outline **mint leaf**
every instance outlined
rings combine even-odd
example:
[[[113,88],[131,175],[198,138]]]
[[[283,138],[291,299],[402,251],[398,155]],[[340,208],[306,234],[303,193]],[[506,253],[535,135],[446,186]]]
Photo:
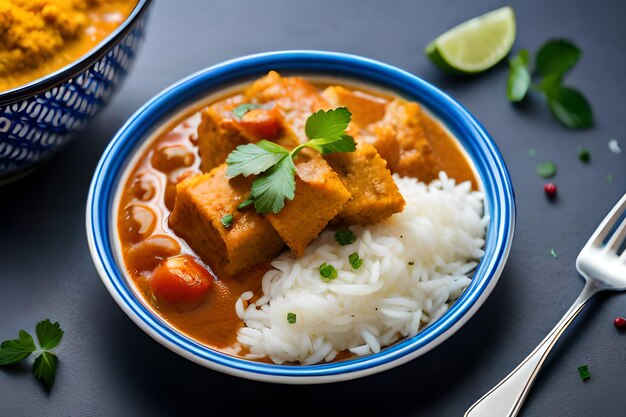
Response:
[[[576,64],[582,55],[581,51],[576,45],[569,41],[564,39],[555,39],[546,42],[539,50],[536,57],[536,69],[539,74],[546,76],[554,74],[563,75]]]
[[[255,109],[261,108],[261,105],[252,103],[245,103],[239,105],[233,109],[232,113],[236,118],[240,119],[249,111]]]
[[[263,140],[255,144],[239,145],[236,149],[229,154],[226,160],[227,166],[227,177],[232,178],[238,175],[242,175],[247,176],[252,175],[256,175],[267,170],[276,164],[287,155],[290,153],[279,145]]]
[[[60,326],[58,322],[52,323],[49,319],[45,319],[36,325],[36,333],[39,344],[42,350],[47,350],[52,349],[56,347],[60,342],[64,333]]]
[[[309,117],[306,122],[305,127],[305,133],[309,139],[316,139],[321,138],[330,139],[339,138],[344,135],[351,119],[351,114],[347,108],[343,107],[340,107],[333,110],[323,111],[325,110],[320,110]]]
[[[43,380],[48,389],[51,390],[55,380],[56,369],[57,367],[57,359],[56,355],[48,351],[43,351],[35,360],[33,366],[33,373],[36,378]]]
[[[7,340],[0,344],[0,365],[6,365],[17,362],[27,357],[37,349],[31,335],[23,330],[19,330],[19,339]]]
[[[506,92],[508,101],[518,102],[524,99],[529,89],[531,82],[531,77],[528,69],[529,55],[528,51],[525,49],[521,49],[514,57],[509,60],[509,64],[510,68],[507,83],[507,90]]]
[[[593,114],[591,106],[583,95],[578,91],[572,88],[562,86],[558,87],[551,87],[545,91],[550,109],[555,118],[565,125],[571,128],[586,128],[593,125]]]
[[[285,155],[280,161],[252,183],[251,190],[251,197],[254,201],[255,210],[259,213],[278,213],[284,206],[284,199],[293,200],[295,191],[295,176],[296,170],[292,159],[289,155]]]

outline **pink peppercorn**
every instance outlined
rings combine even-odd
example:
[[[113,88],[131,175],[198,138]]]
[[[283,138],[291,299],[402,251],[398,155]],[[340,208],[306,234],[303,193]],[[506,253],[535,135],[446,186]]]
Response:
[[[614,319],[614,323],[615,327],[621,330],[626,329],[626,319],[621,317],[618,317]]]
[[[554,197],[556,193],[557,189],[556,185],[553,183],[546,183],[544,186],[544,190],[549,197]]]

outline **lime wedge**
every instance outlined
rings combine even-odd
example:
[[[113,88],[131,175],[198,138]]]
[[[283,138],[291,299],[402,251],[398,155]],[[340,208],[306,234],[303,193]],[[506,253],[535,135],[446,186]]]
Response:
[[[515,40],[516,25],[513,9],[507,6],[469,20],[449,30],[441,35],[426,47],[425,53],[435,65],[444,70],[453,73],[473,74],[482,72],[492,67],[504,58],[510,51]]]

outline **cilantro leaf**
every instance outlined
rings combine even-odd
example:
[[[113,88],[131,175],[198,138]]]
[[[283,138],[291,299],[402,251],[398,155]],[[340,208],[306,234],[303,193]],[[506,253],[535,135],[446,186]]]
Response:
[[[285,199],[293,200],[295,191],[295,179],[296,169],[293,161],[301,150],[306,147],[312,148],[323,154],[334,152],[353,152],[356,148],[356,144],[353,138],[344,132],[350,123],[351,115],[347,108],[341,107],[336,109],[325,111],[321,110],[311,115],[307,120],[305,128],[309,141],[296,147],[290,152],[278,144],[265,140],[260,141],[255,144],[240,145],[227,156],[227,176],[231,178],[240,175],[259,175],[252,183],[250,198],[238,206],[238,210],[244,209],[253,200],[255,208],[258,213],[277,213],[283,208]]]
[[[47,350],[55,348],[60,342],[64,333],[60,326],[58,322],[52,323],[48,318],[36,324],[36,333],[39,344],[42,349]]]
[[[251,110],[261,108],[261,105],[252,103],[243,103],[234,108],[232,112],[235,117],[239,119],[241,119],[245,114]]]
[[[546,42],[539,50],[536,57],[536,66],[537,72],[543,76],[553,75],[554,74],[563,75],[576,64],[582,55],[581,50],[570,41],[563,39],[554,39]]]
[[[37,349],[31,335],[23,330],[19,330],[19,339],[7,340],[0,344],[0,365],[6,365],[17,362],[27,357]]]
[[[51,352],[47,351],[43,351],[35,360],[33,366],[33,373],[36,378],[43,380],[48,389],[51,389],[54,384],[57,364],[57,359],[56,355]]]
[[[278,213],[284,206],[284,199],[293,200],[295,191],[295,176],[296,170],[291,156],[285,155],[278,163],[271,168],[263,175],[254,180],[251,187],[251,197],[254,201],[255,210],[259,213]]]
[[[322,145],[322,153],[327,154],[335,152],[354,152],[356,149],[356,144],[352,136],[348,135],[342,135],[338,140]]]
[[[593,125],[593,114],[591,106],[583,95],[579,91],[569,87],[559,86],[550,88],[545,90],[550,110],[557,120],[566,126],[573,128],[586,128]]]
[[[305,126],[305,132],[308,138],[311,139],[323,138],[328,139],[338,138],[344,135],[351,119],[351,114],[347,108],[342,107],[326,111],[321,110],[311,115],[307,120]]]
[[[335,152],[354,152],[356,149],[356,144],[352,136],[348,135],[341,135],[343,136],[333,139],[321,138],[313,139],[299,146],[300,149],[296,148],[293,153],[297,154],[301,148],[306,147],[314,149],[323,154],[327,154]]]
[[[239,145],[236,149],[229,154],[226,160],[227,166],[227,177],[232,178],[238,175],[242,175],[246,176],[259,174],[267,170],[276,164],[290,153],[281,146],[268,141],[263,140],[255,144]]]
[[[524,99],[529,89],[531,82],[531,77],[528,68],[529,54],[526,49],[522,49],[513,58],[509,60],[510,69],[507,84],[507,100],[514,102],[518,102]]]

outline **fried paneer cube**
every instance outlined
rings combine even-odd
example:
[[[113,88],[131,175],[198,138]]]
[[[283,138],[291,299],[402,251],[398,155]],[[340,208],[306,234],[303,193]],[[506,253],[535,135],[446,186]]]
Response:
[[[403,210],[405,202],[387,167],[386,161],[381,157],[373,146],[365,143],[359,143],[355,152],[347,153],[334,153],[326,155],[325,158],[351,194],[350,198],[339,215],[340,219],[349,224],[369,224],[377,222]]]
[[[229,180],[226,176],[226,165],[222,164],[207,173],[187,178],[177,185],[177,194],[174,208],[169,219],[169,225],[176,234],[182,237],[197,254],[211,266],[232,276],[256,264],[270,260],[279,254],[285,245],[268,220],[253,210],[238,211],[237,206],[248,198],[251,182],[251,178],[237,177]],[[234,216],[230,224],[223,219],[229,215]]]
[[[283,209],[277,213],[267,213],[266,217],[286,244],[290,247],[296,256],[302,256],[311,241],[316,238],[329,222],[340,213],[351,195],[337,175],[323,158],[316,156],[308,158],[303,157],[296,160],[296,182],[295,195],[293,201],[286,201]]]
[[[372,132],[380,132],[380,129],[393,129],[400,151],[397,162],[390,164],[389,168],[394,172],[404,176],[415,177],[424,182],[429,182],[437,177],[442,165],[432,149],[426,133],[421,124],[424,116],[420,107],[417,103],[396,99],[387,105],[384,120],[370,126]]]

